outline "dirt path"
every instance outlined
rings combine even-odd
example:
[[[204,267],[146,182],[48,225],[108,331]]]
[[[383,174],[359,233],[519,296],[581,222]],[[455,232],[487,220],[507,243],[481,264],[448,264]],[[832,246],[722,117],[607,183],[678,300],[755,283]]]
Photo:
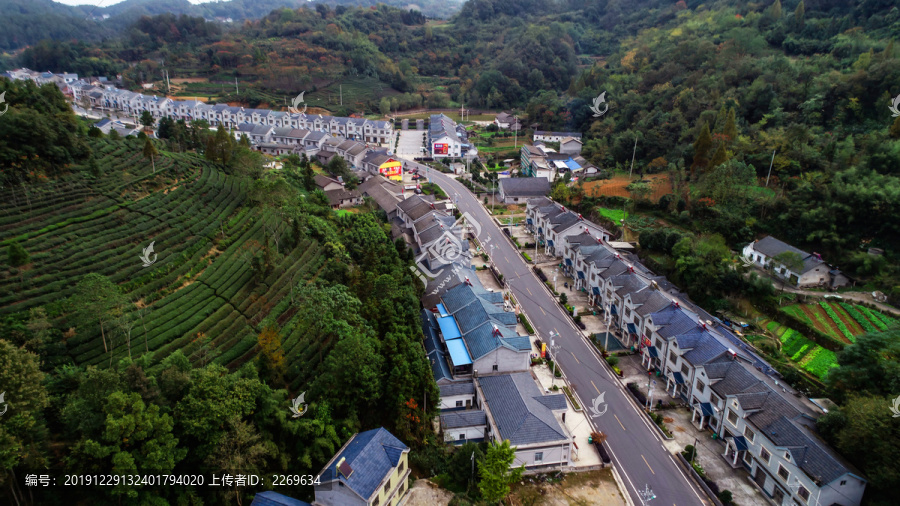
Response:
[[[839,294],[843,301],[863,302],[875,305],[878,310],[895,318],[900,318],[900,310],[887,304],[880,302],[874,300],[870,293],[866,292],[842,292]],[[806,295],[814,297],[824,297],[830,294],[825,292],[799,289],[788,285],[783,288],[787,292]],[[773,284],[777,290],[782,289],[782,283],[777,279],[773,279]]]
[[[624,506],[626,503],[615,482],[610,469],[605,470],[566,474],[563,482],[555,483],[530,483],[527,477],[519,484],[514,485],[507,504],[514,506]]]
[[[426,479],[420,479],[415,481],[401,502],[399,506],[447,506],[453,498],[454,494],[447,490],[439,488],[433,483]]]
[[[850,341],[844,336],[833,326],[829,324],[825,324],[816,317],[817,314],[821,314],[827,323],[831,318],[822,309],[817,306],[813,306],[806,304],[802,304],[798,306],[802,312],[808,317],[814,327],[825,334],[850,344]]]

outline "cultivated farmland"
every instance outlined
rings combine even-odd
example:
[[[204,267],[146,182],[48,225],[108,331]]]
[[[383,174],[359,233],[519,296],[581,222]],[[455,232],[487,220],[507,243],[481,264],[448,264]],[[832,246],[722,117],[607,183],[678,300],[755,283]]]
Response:
[[[809,324],[823,333],[846,343],[855,342],[856,336],[867,332],[885,329],[896,320],[878,311],[867,308],[865,306],[830,300],[824,300],[816,303],[802,304],[796,304],[782,308],[781,310]]]
[[[71,328],[65,339],[65,351],[76,364],[103,365],[130,356],[124,333],[106,331],[111,351],[105,352],[99,327],[76,326],[71,319],[75,308],[68,302],[79,280],[87,273],[100,273],[118,285],[129,301],[124,315],[133,325],[130,354],[134,357],[146,355],[152,367],[178,349],[196,363],[216,362],[234,369],[255,356],[261,321],[268,316],[282,325],[291,325],[290,284],[315,278],[324,262],[318,242],[308,239],[282,254],[271,247],[268,269],[259,269],[265,248],[267,215],[246,203],[247,183],[227,174],[197,155],[161,151],[152,170],[150,161],[142,156],[139,142],[98,140],[92,143],[101,172],[97,178],[78,171],[47,186],[7,191],[0,197],[0,248],[16,241],[30,253],[30,263],[19,270],[0,263],[0,315],[10,315],[43,306],[56,327]],[[145,267],[139,257],[153,241],[157,261]]]

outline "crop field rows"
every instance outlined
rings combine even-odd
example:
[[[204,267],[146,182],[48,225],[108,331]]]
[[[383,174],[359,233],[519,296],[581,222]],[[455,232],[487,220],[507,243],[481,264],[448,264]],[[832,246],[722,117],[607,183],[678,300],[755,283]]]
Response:
[[[781,341],[783,354],[802,369],[822,380],[830,369],[837,366],[835,352],[822,347],[793,330],[785,327],[779,327],[775,332]]]
[[[267,316],[292,329],[304,326],[293,321],[295,312],[290,306],[291,284],[316,277],[325,260],[316,241],[306,240],[284,256],[275,251],[264,279],[254,270],[251,258],[262,253],[266,239],[265,222],[273,218],[245,205],[246,183],[225,174],[205,160],[194,155],[161,152],[154,173],[137,148],[101,144],[97,157],[103,173],[99,181],[78,185],[78,173],[33,195],[19,195],[15,202],[5,198],[0,206],[0,229],[4,246],[15,239],[30,253],[30,263],[19,271],[0,264],[0,314],[11,314],[43,305],[58,324],[72,309],[64,300],[75,293],[77,283],[86,273],[100,273],[118,285],[136,310],[128,310],[127,317],[133,324],[130,350],[133,357],[148,353],[154,365],[179,348],[195,363],[213,361],[236,368],[255,356],[260,325]],[[106,351],[99,325],[78,327],[65,343],[70,354],[77,364],[105,365],[129,355],[125,333],[105,326]],[[144,268],[139,256],[153,240],[157,261]],[[148,180],[162,190],[132,198]],[[301,332],[292,332],[293,342],[285,342],[285,348],[303,337]],[[26,222],[11,219],[27,213],[34,217]]]
[[[856,336],[867,332],[886,329],[895,320],[875,310],[872,310],[861,305],[853,305],[843,302],[823,301],[817,303],[807,304],[798,304],[781,308],[784,312],[792,315],[808,323],[824,333],[842,341],[846,343],[852,343],[856,341]]]

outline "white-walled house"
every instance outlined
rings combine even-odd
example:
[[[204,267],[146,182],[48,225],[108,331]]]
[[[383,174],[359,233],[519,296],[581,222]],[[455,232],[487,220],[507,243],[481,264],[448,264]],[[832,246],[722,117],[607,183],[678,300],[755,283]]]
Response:
[[[792,246],[771,236],[749,243],[743,250],[743,257],[759,267],[765,268],[771,265],[776,275],[797,287],[819,286],[836,287],[846,285],[848,280],[840,271],[829,266],[818,253],[808,253]],[[799,269],[791,270],[774,260],[775,257],[788,252],[796,254],[802,265]]]
[[[781,506],[807,505],[833,505],[854,506],[861,503],[867,481],[858,471],[824,442],[815,430],[815,419],[823,413],[811,410],[782,386],[762,378],[747,364],[738,360],[722,359],[697,368],[692,397],[693,423],[701,428],[714,431],[726,443],[722,456],[733,467],[746,469],[753,481],[774,504]]]

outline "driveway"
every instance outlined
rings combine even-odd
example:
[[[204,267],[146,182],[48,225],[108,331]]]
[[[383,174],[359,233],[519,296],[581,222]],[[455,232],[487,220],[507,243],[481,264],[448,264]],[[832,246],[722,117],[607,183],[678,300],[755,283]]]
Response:
[[[558,333],[556,343],[559,347],[557,361],[578,396],[580,404],[590,407],[596,398],[603,395],[605,402],[599,405],[603,413],[588,419],[592,426],[606,433],[613,463],[623,476],[627,493],[636,504],[642,503],[639,491],[649,485],[657,497],[655,504],[681,506],[709,504],[708,498],[697,489],[676,463],[664,444],[659,433],[631,399],[581,331],[577,329],[547,289],[539,280],[474,196],[456,180],[432,169],[427,173],[457,204],[461,212],[466,213],[479,224],[478,238],[481,245],[494,244],[490,253],[494,264],[503,274],[507,284],[528,317],[540,338],[547,341],[551,331]],[[425,166],[408,160],[408,165],[418,166],[425,171]]]
[[[422,148],[425,146],[425,136],[427,132],[423,130],[401,130],[399,133],[399,140],[397,144],[395,153],[398,157],[411,159],[424,156]]]

